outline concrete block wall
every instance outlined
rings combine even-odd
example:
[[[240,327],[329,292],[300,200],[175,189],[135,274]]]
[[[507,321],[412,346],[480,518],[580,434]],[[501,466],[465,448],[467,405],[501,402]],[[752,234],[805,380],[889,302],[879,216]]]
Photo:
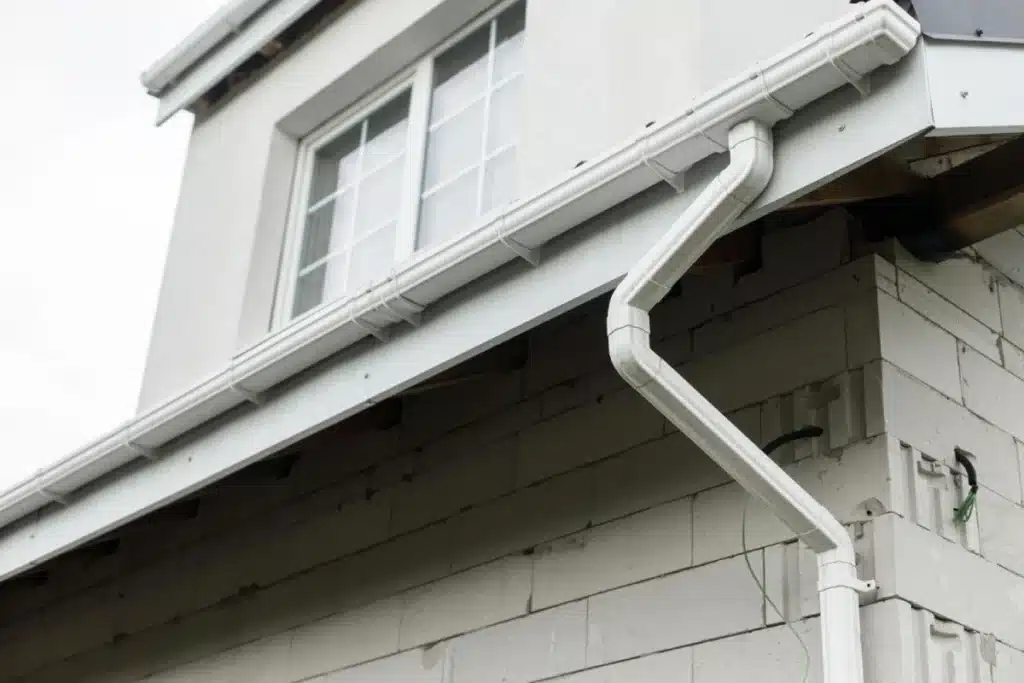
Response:
[[[201,500],[192,520],[152,520],[125,535],[116,553],[53,564],[47,585],[0,593],[0,680],[33,683],[434,681],[438,683],[674,681],[795,680],[803,671],[802,647],[762,595],[751,572],[807,642],[813,681],[820,681],[813,561],[787,530],[619,380],[606,360],[602,299],[530,333],[528,361],[521,369],[407,398],[400,424],[336,441],[324,440],[275,484],[223,487]],[[990,527],[951,528],[941,513],[958,491],[952,466],[939,451],[945,431],[902,416],[899,387],[909,386],[958,416],[983,474],[997,463],[1007,472],[1017,444],[944,393],[945,373],[932,362],[899,363],[901,335],[880,302],[901,281],[895,267],[875,255],[850,262],[848,220],[834,212],[805,227],[767,234],[762,270],[737,281],[713,275],[685,279],[681,293],[657,309],[654,322],[657,347],[758,443],[809,423],[824,427],[825,437],[777,451],[778,462],[848,525],[862,549],[863,571],[883,581],[883,591],[863,610],[870,681],[1008,681],[1019,668],[1024,642],[1011,618],[990,614],[994,599],[940,598],[944,571],[920,582],[900,549],[913,546],[923,559],[949,553],[952,571],[982,571],[985,583],[1020,596],[1019,576],[1005,567],[1015,548],[1010,527],[996,543]],[[1012,483],[991,481],[985,493],[1019,506],[1019,466],[1015,500]],[[747,507],[746,560],[739,530]]]

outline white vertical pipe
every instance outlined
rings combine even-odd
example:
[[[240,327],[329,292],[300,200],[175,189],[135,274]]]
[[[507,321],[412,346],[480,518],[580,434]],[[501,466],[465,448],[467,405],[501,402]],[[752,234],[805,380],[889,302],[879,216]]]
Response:
[[[697,198],[667,232],[626,275],[613,294],[608,313],[609,351],[617,371],[646,399],[749,492],[761,500],[818,555],[825,683],[864,683],[857,592],[867,586],[857,580],[853,544],[842,525],[665,361],[651,351],[649,312],[721,234],[764,189],[773,173],[772,131],[764,124],[750,120],[733,127],[729,132],[730,163]]]

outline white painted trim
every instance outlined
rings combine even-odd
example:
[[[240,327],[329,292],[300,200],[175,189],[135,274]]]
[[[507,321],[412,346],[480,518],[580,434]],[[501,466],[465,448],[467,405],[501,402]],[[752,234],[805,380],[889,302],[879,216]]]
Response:
[[[1024,132],[1024,89],[1010,84],[1020,81],[1021,66],[1024,62],[1024,44],[989,44],[922,40],[922,49],[926,59],[932,96],[936,126],[931,136],[942,136],[988,134],[1018,134]]]
[[[579,241],[570,233],[547,263],[526,272],[510,270],[490,282],[494,290],[477,297],[452,293],[518,256],[501,243],[505,236],[533,249],[660,181],[643,162],[652,158],[671,168],[689,168],[718,151],[702,134],[720,138],[735,121],[753,118],[774,122],[783,118],[778,107],[766,103],[767,96],[783,99],[789,109],[798,110],[847,83],[832,61],[856,54],[859,63],[880,66],[898,61],[914,46],[920,28],[889,0],[873,0],[759,66],[749,77],[728,82],[680,114],[644,130],[642,135],[576,171],[467,235],[424,253],[390,280],[359,297],[332,305],[243,352],[223,371],[44,470],[30,480],[0,494],[0,525],[6,526],[49,503],[39,489],[67,497],[70,504],[22,522],[0,537],[0,580],[53,556],[201,487],[497,343],[608,288],[650,243],[635,222],[604,219],[600,251],[569,248]],[[927,128],[931,123],[926,94],[919,102],[920,71],[910,59],[904,78],[878,89],[864,102],[845,100],[841,113],[814,104],[813,115],[787,125],[779,140],[778,162],[818,170],[808,183],[841,171]],[[358,364],[338,359],[259,405],[240,411],[192,439],[170,442],[246,401],[232,386],[258,394],[369,335],[359,319],[383,329],[437,300],[434,319],[362,353]],[[904,127],[862,128],[881,137],[860,138],[854,146],[836,136],[835,116],[858,128],[861,118],[876,119],[879,106]],[[80,487],[139,458],[139,448],[160,450],[157,460],[121,471],[83,492]],[[802,188],[775,184],[783,175],[781,166],[765,195],[782,199],[800,192]],[[691,185],[699,190],[700,169],[694,170]],[[417,365],[407,363],[412,348],[416,348]],[[769,211],[779,204],[761,204],[760,211]],[[593,234],[593,224],[579,234]]]
[[[144,85],[153,84],[152,93],[160,97],[156,124],[161,124],[178,112],[191,106],[213,87],[317,4],[321,0],[265,0],[266,8],[252,19],[248,25],[219,49],[212,46],[200,55],[183,57],[173,70],[158,69],[152,76],[144,76]],[[171,73],[177,73],[169,82],[164,82]],[[221,26],[211,36],[224,31]],[[229,31],[223,35],[225,39],[233,32]]]
[[[184,73],[202,59],[223,40],[239,30],[251,18],[276,0],[235,0],[223,7],[189,34],[180,44],[158,60],[142,74],[141,79],[143,85],[150,93],[156,95],[172,84]]]

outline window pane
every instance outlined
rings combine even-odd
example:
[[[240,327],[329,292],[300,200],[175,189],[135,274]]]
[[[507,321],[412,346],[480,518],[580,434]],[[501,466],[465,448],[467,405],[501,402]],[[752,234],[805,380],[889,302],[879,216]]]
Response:
[[[521,78],[516,78],[503,86],[493,94],[490,109],[490,121],[488,127],[488,153],[517,142],[519,133],[520,91]]]
[[[297,283],[292,315],[297,316],[319,305],[322,299],[326,269],[326,265],[322,265],[316,269],[300,277]]]
[[[517,186],[516,167],[516,148],[510,148],[487,162],[485,166],[483,204],[483,211],[486,212],[501,206],[515,199]]]
[[[461,233],[470,226],[477,213],[476,205],[479,170],[461,176],[451,184],[424,198],[422,205],[419,229],[419,247],[430,247]]]
[[[364,179],[359,185],[357,214],[354,231],[354,239],[358,239],[363,235],[397,218],[401,207],[403,184],[405,177],[405,157],[404,155]]]
[[[450,115],[481,96],[487,87],[487,67],[490,36],[490,24],[486,24],[435,59],[434,74],[434,89],[431,106],[431,122],[436,122]]]
[[[492,82],[497,83],[514,74],[521,72],[523,68],[523,51],[525,23],[525,3],[519,3],[499,16],[497,28],[497,41],[494,64],[494,75]]]
[[[367,139],[363,169],[363,173],[368,173],[394,159],[396,155],[403,153],[407,146],[408,115],[410,98],[407,92],[396,98],[372,115],[368,122]]]
[[[393,262],[395,223],[400,211],[406,175],[410,94],[407,90],[374,111],[366,118],[350,127],[315,152],[299,257],[299,270],[313,269],[298,276],[293,303],[293,315],[298,315],[316,306],[351,292],[350,277],[356,282],[369,282],[379,272],[387,272]],[[385,228],[379,235],[367,237],[365,245],[358,247],[352,245],[378,228]],[[360,252],[361,261],[353,266],[350,261],[354,248]],[[379,245],[383,240],[391,243],[390,251]]]
[[[455,117],[447,121],[429,134],[424,182],[424,189],[428,190],[478,162],[481,155],[484,103],[479,102]]]
[[[299,265],[300,269],[322,258],[332,251],[338,249],[347,238],[351,216],[351,192],[345,192],[312,212],[307,216]]]
[[[314,162],[313,176],[309,200],[309,205],[315,204],[319,200],[336,191],[338,187],[354,181],[358,170],[359,149],[362,125],[357,125],[317,151]]]
[[[395,247],[396,223],[391,223],[367,237],[353,247],[350,257],[347,292],[354,294],[387,277],[393,262]]]

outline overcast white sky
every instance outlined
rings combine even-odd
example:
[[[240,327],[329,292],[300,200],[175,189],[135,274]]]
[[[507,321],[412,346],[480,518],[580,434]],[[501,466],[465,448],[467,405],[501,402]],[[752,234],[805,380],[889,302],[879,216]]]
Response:
[[[139,73],[220,6],[223,0],[34,0],[0,4],[0,18],[6,30],[0,45],[0,61],[4,66],[0,131],[0,321],[0,489],[4,489],[133,416],[192,118],[185,113],[159,129],[153,126],[155,103],[139,85]]]

